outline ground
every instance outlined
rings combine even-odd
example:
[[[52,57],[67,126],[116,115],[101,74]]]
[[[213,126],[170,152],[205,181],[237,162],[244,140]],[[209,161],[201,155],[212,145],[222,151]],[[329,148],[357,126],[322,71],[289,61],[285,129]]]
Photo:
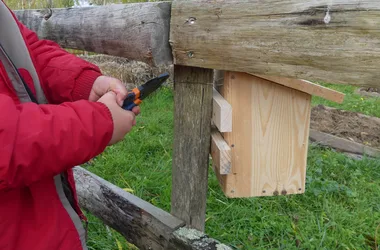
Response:
[[[311,117],[311,123],[310,127],[313,129],[340,137],[372,147],[380,149],[380,118],[369,116],[356,112],[339,109],[332,109],[322,105],[318,105],[312,108]]]
[[[237,249],[376,249],[380,239],[380,160],[365,158],[356,160],[329,149],[311,143],[308,158],[306,193],[299,195],[253,198],[247,199],[228,199],[223,195],[213,171],[209,167],[209,182],[206,229],[207,234]],[[109,148],[102,154],[84,167],[105,179],[123,188],[165,210],[170,211],[172,149],[173,133],[173,89],[169,86],[161,89],[141,105],[142,112],[137,121],[137,125],[129,135],[120,143]],[[322,84],[346,93],[346,101],[342,104],[337,104],[318,98],[313,98],[313,118],[312,127],[322,129],[362,143],[369,143],[375,147],[379,147],[379,127],[362,118],[357,118],[357,114],[349,114],[338,111],[317,123],[318,116],[326,111],[321,105],[333,107],[380,118],[380,98],[369,97],[356,94],[357,89],[349,86]],[[89,227],[89,249],[109,250],[114,249],[133,249],[118,233],[104,225],[94,217],[88,214],[90,220]],[[131,62],[122,61],[117,64],[105,61],[99,63],[106,73],[127,80],[139,79],[135,82],[141,83],[147,78],[157,73],[145,65],[139,64],[138,69],[134,69]],[[133,77],[126,72],[138,73]],[[348,128],[352,133],[344,133]]]

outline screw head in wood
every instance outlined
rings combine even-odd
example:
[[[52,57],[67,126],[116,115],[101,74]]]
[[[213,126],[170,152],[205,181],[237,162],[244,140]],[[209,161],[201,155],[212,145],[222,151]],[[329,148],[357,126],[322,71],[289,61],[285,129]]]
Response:
[[[190,52],[187,52],[187,56],[190,58],[191,58],[195,55],[194,54],[192,51],[188,51]]]
[[[277,190],[273,192],[273,195],[277,196],[278,194],[279,196],[279,192]]]
[[[186,21],[185,23],[190,25],[194,24],[197,19],[194,17],[189,17]]]
[[[288,194],[287,193],[287,191],[286,190],[282,190],[281,194],[284,195]]]

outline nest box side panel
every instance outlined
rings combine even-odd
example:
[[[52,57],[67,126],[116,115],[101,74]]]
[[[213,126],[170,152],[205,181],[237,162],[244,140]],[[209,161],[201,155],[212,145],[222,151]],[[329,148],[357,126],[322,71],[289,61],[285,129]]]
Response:
[[[225,183],[233,183],[233,187],[228,190],[227,196],[234,197],[268,196],[303,193],[305,188],[305,180],[307,157],[311,107],[311,95],[246,73],[226,72],[224,85],[221,90],[222,95],[232,105],[233,111],[232,132],[223,133],[223,137],[231,148],[231,174],[225,176]]]

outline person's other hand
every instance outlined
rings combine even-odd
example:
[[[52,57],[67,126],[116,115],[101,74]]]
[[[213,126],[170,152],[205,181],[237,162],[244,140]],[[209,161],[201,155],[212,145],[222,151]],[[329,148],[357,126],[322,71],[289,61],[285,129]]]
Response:
[[[101,97],[107,93],[107,92],[112,91],[116,93],[117,102],[121,107],[123,102],[126,97],[128,92],[124,84],[118,79],[112,77],[104,76],[99,76],[95,81],[92,87],[89,97],[89,101],[98,101]]]
[[[122,109],[117,102],[117,95],[114,91],[109,91],[97,100],[106,105],[110,111],[113,119],[114,128],[112,138],[108,145],[112,145],[122,140],[125,136],[132,128],[136,124],[135,117],[139,114],[140,110],[138,106],[133,108],[132,112],[127,110]]]

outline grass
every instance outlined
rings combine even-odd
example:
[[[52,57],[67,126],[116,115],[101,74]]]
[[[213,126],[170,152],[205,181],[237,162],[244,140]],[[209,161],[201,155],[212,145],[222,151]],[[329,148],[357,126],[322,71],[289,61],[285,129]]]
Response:
[[[361,113],[372,116],[380,117],[380,98],[366,97],[359,95],[355,93],[356,87],[347,85],[342,85],[326,83],[318,83],[326,87],[336,90],[345,94],[344,102],[342,104],[338,104],[334,102],[318,97],[313,96],[312,105],[322,104],[328,106]]]
[[[311,145],[309,149],[306,190],[305,194],[288,196],[241,199],[227,199],[220,190],[219,185],[210,167],[209,174],[209,188],[208,192],[206,232],[211,236],[238,249],[375,249],[375,237],[380,242],[380,229],[376,236],[376,229],[380,223],[380,161],[368,159],[356,161],[334,151]],[[122,188],[129,188],[136,195],[167,211],[170,211],[171,177],[172,144],[173,138],[173,92],[168,88],[163,88],[142,104],[142,112],[133,131],[127,135],[124,141],[109,148],[90,164],[86,168]],[[119,234],[107,228],[96,218],[88,214],[90,220],[89,231],[89,248],[103,250],[133,249]],[[363,98],[353,94],[353,87],[329,85],[328,86],[347,93],[346,102],[340,106],[314,98],[312,104],[322,103],[326,105],[357,111],[380,117],[379,101],[372,98]]]

